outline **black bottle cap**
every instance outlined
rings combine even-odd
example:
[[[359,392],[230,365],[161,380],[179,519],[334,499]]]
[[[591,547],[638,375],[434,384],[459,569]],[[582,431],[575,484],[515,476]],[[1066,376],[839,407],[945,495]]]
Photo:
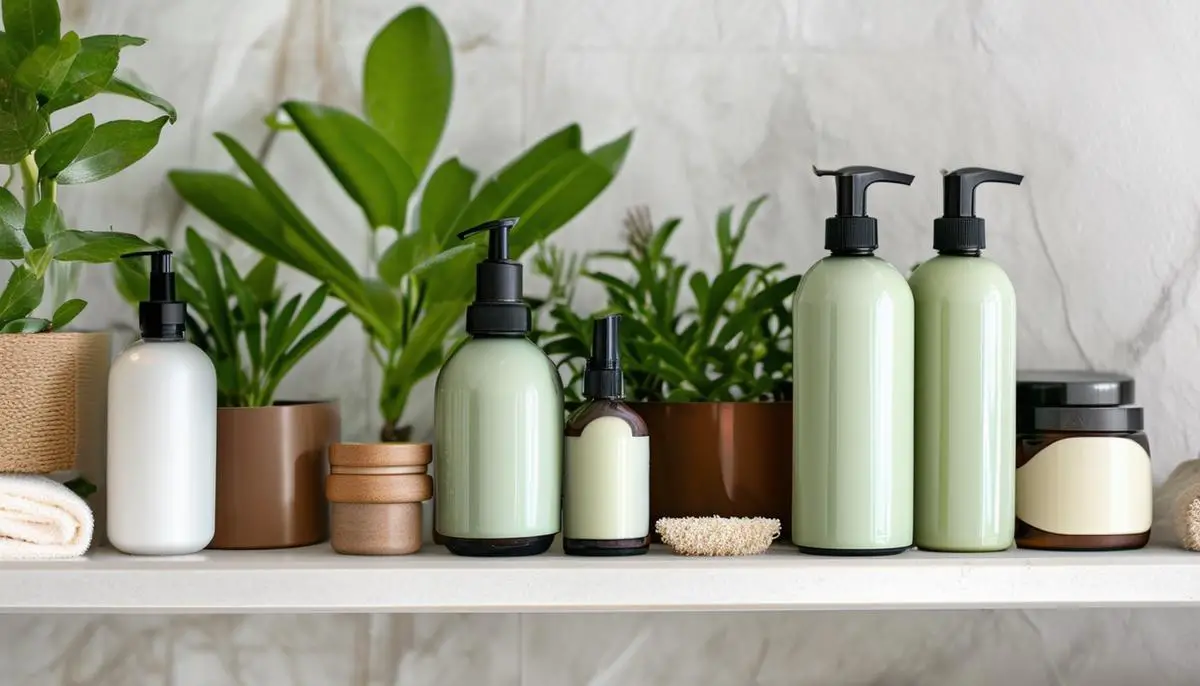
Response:
[[[878,246],[877,219],[866,215],[866,190],[872,184],[878,182],[898,183],[905,185],[912,184],[914,176],[870,166],[850,166],[835,170],[822,170],[814,166],[813,171],[818,177],[834,176],[836,180],[837,206],[836,216],[828,218],[825,225],[825,248],[835,255],[871,255]]]
[[[584,397],[591,399],[620,399],[624,397],[623,376],[620,362],[619,343],[619,329],[620,315],[614,314],[593,320],[593,339],[591,356],[587,362],[584,378]]]
[[[519,218],[505,218],[488,222],[459,233],[457,238],[464,240],[477,233],[488,231],[488,257],[476,266],[476,296],[466,313],[466,331],[473,336],[523,336],[531,330],[531,314],[523,298],[523,266],[509,259],[508,239],[510,230],[517,224]]]
[[[943,254],[976,255],[986,247],[984,218],[975,217],[974,196],[976,187],[983,183],[994,182],[1018,185],[1023,181],[1023,175],[975,167],[969,167],[943,173],[944,216],[934,220],[934,249]]]
[[[139,324],[142,338],[164,341],[183,341],[186,325],[186,304],[175,299],[175,274],[172,267],[172,252],[168,249],[133,253],[122,256],[126,258],[150,256],[149,291],[149,299],[139,303]]]
[[[1018,407],[1111,407],[1134,404],[1135,399],[1135,386],[1133,377],[1121,374],[1085,371],[1023,371],[1018,373],[1016,394]]]

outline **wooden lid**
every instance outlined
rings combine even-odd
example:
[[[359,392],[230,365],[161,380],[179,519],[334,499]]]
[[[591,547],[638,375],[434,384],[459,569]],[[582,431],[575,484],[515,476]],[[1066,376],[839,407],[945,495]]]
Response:
[[[432,448],[430,443],[335,443],[330,446],[328,455],[331,466],[364,467],[413,466],[426,465],[432,461]]]

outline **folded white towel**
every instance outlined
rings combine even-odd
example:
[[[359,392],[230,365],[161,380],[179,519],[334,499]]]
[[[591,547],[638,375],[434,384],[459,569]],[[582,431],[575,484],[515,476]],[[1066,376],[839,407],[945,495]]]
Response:
[[[93,512],[84,501],[67,487],[46,477],[33,475],[0,475],[0,560],[30,560],[81,557],[90,546],[94,528]]]

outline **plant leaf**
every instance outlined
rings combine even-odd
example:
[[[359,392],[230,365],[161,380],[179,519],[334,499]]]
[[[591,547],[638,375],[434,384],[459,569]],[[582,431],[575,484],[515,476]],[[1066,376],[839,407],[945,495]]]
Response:
[[[395,364],[384,370],[384,382],[380,402],[385,422],[398,422],[411,389],[422,379],[415,373],[432,350],[441,348],[452,328],[461,318],[465,303],[448,302],[430,304],[410,333],[408,340]]]
[[[44,107],[45,112],[50,113],[77,104],[101,92],[111,81],[118,65],[120,50],[124,48],[143,45],[146,41],[140,38],[122,35],[96,35],[83,38],[81,42],[81,49],[73,62],[60,88]]]
[[[245,282],[261,306],[265,308],[270,306],[278,299],[279,293],[276,283],[278,268],[278,261],[272,257],[264,256],[258,261],[245,278]]]
[[[177,120],[178,115],[176,110],[172,104],[163,98],[151,92],[131,74],[127,74],[124,78],[113,76],[104,87],[103,92],[139,100],[158,109],[167,115],[170,123],[174,124]]]
[[[23,233],[18,229],[12,226],[4,219],[0,218],[0,259],[7,260],[18,260],[22,258],[29,247],[26,242]]]
[[[37,333],[45,331],[51,328],[52,324],[49,320],[42,318],[22,318],[10,321],[0,328],[0,333],[5,334],[20,334]]]
[[[109,263],[133,252],[155,249],[158,247],[133,234],[109,231],[88,231],[67,229],[55,235],[50,244],[54,260],[65,262]]]
[[[339,109],[316,104],[291,101],[282,106],[300,132],[350,196],[360,206],[372,228],[390,226],[401,232],[405,225],[408,201],[418,181],[409,165],[384,137],[364,121]]]
[[[134,120],[120,120],[107,122],[96,127],[92,135],[74,160],[58,174],[57,181],[61,184],[77,184],[93,182],[112,176],[136,162],[150,152],[158,142],[161,131],[170,118],[163,116],[149,122]]]
[[[423,192],[420,203],[418,229],[422,233],[432,233],[440,247],[445,248],[455,239],[455,228],[457,219],[469,202],[471,190],[477,178],[477,172],[461,164],[457,158],[450,158],[439,165],[430,178]]]
[[[721,316],[729,297],[751,272],[755,267],[749,264],[742,264],[720,274],[713,281],[706,309],[701,315],[703,331],[699,339],[706,344],[718,320]]]
[[[344,307],[337,311],[322,323],[307,333],[280,358],[276,361],[276,365],[268,372],[269,383],[264,391],[263,403],[268,404],[272,401],[276,389],[278,385],[298,362],[322,341],[329,336],[341,321],[349,314],[349,310]]]
[[[15,268],[9,278],[4,290],[0,294],[0,324],[6,324],[14,320],[27,317],[41,302],[44,289],[44,279],[36,275],[26,266],[22,265]]]
[[[25,228],[25,236],[30,246],[35,249],[47,246],[57,235],[66,230],[65,222],[61,212],[53,200],[46,198],[37,203],[29,211]]]
[[[9,190],[0,186],[0,220],[17,229],[21,229],[25,223],[25,209]]]
[[[47,117],[38,110],[38,103],[33,93],[19,87],[10,79],[0,79],[0,164],[12,165],[16,164],[29,154],[49,131],[49,123]]]
[[[60,172],[73,162],[91,138],[95,127],[93,114],[88,113],[83,115],[70,124],[50,134],[38,147],[35,153],[35,160],[38,168],[39,178],[43,180],[56,178]]]
[[[433,234],[422,232],[402,234],[387,248],[379,259],[377,268],[380,278],[393,289],[399,287],[403,278],[411,272],[415,266],[433,256],[438,251]]]
[[[262,350],[263,336],[261,321],[261,307],[260,303],[237,271],[235,266],[227,254],[221,252],[219,256],[221,271],[224,281],[223,286],[235,296],[238,310],[241,316],[241,324],[232,332],[235,337],[239,328],[245,339],[251,362],[252,378],[256,378],[258,371],[262,369],[263,349]],[[236,337],[230,352],[235,357],[238,351]]]
[[[753,199],[746,207],[743,211],[737,230],[733,236],[732,246],[734,251],[734,258],[742,243],[751,222],[761,206],[765,203],[769,196],[766,193]]]
[[[49,99],[59,89],[81,48],[81,42],[76,32],[68,32],[59,40],[56,35],[54,42],[40,45],[27,57],[21,62],[16,71],[15,78],[18,85],[27,90]]]
[[[82,312],[86,308],[87,304],[84,300],[78,299],[68,299],[59,306],[52,315],[51,322],[51,326],[53,330],[58,331],[62,330]]]
[[[323,285],[313,291],[305,301],[297,314],[290,322],[284,331],[281,338],[277,340],[276,345],[281,354],[291,347],[319,312],[327,298],[330,290],[327,286]],[[299,301],[300,295],[294,298]]]
[[[363,109],[368,120],[393,145],[418,179],[423,175],[444,130],[453,94],[453,60],[450,43],[443,27],[435,15],[425,7],[417,6],[402,12],[375,35],[368,49],[364,65],[363,88]]]
[[[42,45],[49,45],[59,40],[61,18],[57,0],[4,0],[0,6],[5,30],[17,44],[29,52]]]
[[[208,309],[210,318],[208,323],[213,334],[220,354],[235,356],[237,339],[234,331],[227,297],[213,253],[199,233],[189,227],[186,232],[185,240],[192,272]]]
[[[282,356],[290,342],[284,338],[287,333],[302,299],[301,295],[297,294],[287,301],[281,309],[269,318],[265,350],[265,368],[269,371],[275,364],[276,358]],[[326,292],[328,291],[328,287],[322,286]],[[321,295],[322,303],[325,296]]]
[[[363,282],[367,298],[372,308],[384,322],[400,322],[400,305],[396,295],[386,283],[377,279],[364,279]]]

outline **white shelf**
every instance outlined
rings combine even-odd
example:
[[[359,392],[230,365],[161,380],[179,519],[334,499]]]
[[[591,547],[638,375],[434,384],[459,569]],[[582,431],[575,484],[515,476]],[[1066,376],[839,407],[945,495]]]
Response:
[[[681,558],[657,547],[647,556],[619,559],[575,558],[552,552],[539,557],[498,559],[458,558],[433,545],[414,556],[386,558],[339,556],[324,545],[284,551],[216,551],[174,558],[129,557],[106,549],[74,561],[0,563],[0,612],[204,612],[519,612],[810,609],[888,609],[1200,605],[1200,554],[1162,548],[1110,553],[1043,553],[1015,550],[1003,553],[975,555],[910,552],[890,558],[822,558],[802,555],[782,545],[762,556],[741,558]]]

